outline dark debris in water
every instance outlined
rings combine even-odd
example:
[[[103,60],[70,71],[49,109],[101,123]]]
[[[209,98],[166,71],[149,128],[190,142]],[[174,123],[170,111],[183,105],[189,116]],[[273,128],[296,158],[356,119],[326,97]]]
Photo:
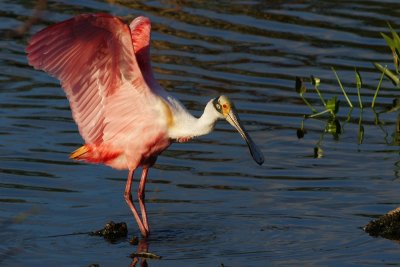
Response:
[[[111,242],[113,242],[120,238],[124,238],[127,237],[128,232],[127,228],[127,224],[125,222],[115,223],[111,220],[110,222],[106,224],[104,228],[90,233],[90,235],[102,236],[103,237],[107,240]]]
[[[376,220],[371,221],[363,228],[365,232],[372,236],[376,237],[380,236],[392,240],[400,240],[400,207],[382,216]]]

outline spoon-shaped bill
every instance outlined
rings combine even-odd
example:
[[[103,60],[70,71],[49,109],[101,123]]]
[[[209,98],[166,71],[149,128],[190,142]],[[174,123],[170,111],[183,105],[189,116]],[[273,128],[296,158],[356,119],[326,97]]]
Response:
[[[233,106],[226,117],[226,120],[238,131],[247,144],[251,154],[254,160],[260,165],[262,165],[264,161],[264,157],[262,153],[255,143],[253,141],[241,123],[238,115],[235,109],[234,110]]]

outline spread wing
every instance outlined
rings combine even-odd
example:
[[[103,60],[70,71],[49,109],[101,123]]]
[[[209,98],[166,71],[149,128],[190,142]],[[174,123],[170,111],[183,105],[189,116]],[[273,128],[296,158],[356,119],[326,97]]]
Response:
[[[69,100],[74,119],[78,125],[81,134],[87,144],[98,144],[107,140],[116,139],[113,143],[120,143],[126,146],[127,133],[135,130],[135,124],[145,123],[150,124],[155,117],[153,110],[147,108],[155,97],[144,80],[136,60],[129,27],[119,19],[107,14],[84,14],[49,27],[34,35],[30,41],[27,49],[29,64],[38,69],[44,70],[61,81],[62,86]]]
[[[153,91],[158,94],[163,95],[168,94],[158,83],[154,78],[153,71],[151,65],[150,50],[151,28],[151,23],[148,18],[143,16],[139,16],[132,21],[129,26],[131,32],[133,47],[134,45],[135,54],[137,61],[144,78],[146,82]]]

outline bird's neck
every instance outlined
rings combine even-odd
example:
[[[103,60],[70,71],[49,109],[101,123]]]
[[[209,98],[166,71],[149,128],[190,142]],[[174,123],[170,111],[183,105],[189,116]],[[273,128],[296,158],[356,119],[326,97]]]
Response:
[[[215,114],[207,110],[207,108],[206,108],[200,118],[195,119],[195,123],[194,123],[193,127],[195,134],[194,136],[199,136],[204,135],[209,133],[213,130],[215,125],[218,118]]]
[[[185,142],[195,137],[208,134],[214,129],[215,124],[218,119],[218,113],[212,108],[211,100],[206,106],[203,113],[199,119],[195,117],[185,110],[185,113],[179,112],[178,114],[174,114],[175,119],[175,123],[170,132],[170,138],[181,142]]]

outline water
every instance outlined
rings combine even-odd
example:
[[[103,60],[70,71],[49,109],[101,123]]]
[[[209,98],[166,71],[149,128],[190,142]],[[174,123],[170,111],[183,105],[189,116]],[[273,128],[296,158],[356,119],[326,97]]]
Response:
[[[101,266],[130,266],[132,259],[128,256],[137,250],[124,239],[113,245],[99,238],[76,233],[88,232],[100,228],[110,220],[128,222],[130,236],[139,233],[123,197],[127,172],[114,170],[107,167],[77,163],[68,159],[68,154],[83,143],[71,116],[68,103],[56,80],[28,66],[24,51],[29,36],[46,26],[84,12],[108,12],[121,16],[147,15],[153,23],[152,59],[156,74],[162,86],[183,102],[195,115],[199,115],[208,99],[223,94],[229,95],[237,107],[244,123],[266,156],[266,163],[260,167],[253,161],[239,135],[225,122],[219,122],[215,132],[185,144],[175,144],[162,154],[150,172],[147,188],[147,207],[153,232],[147,244],[150,252],[163,256],[163,260],[147,260],[149,266],[346,266],[400,265],[399,243],[366,235],[360,228],[379,215],[399,206],[400,168],[398,143],[394,136],[397,113],[384,114],[379,117],[386,124],[376,127],[374,113],[368,108],[363,111],[364,139],[362,145],[357,144],[359,108],[353,108],[351,119],[346,122],[349,110],[330,68],[335,66],[353,103],[358,105],[354,79],[354,66],[360,70],[364,84],[362,91],[364,105],[369,107],[380,76],[370,63],[375,61],[392,68],[391,54],[379,32],[387,32],[387,21],[400,30],[398,1],[241,1],[165,1],[138,3],[126,1],[49,1],[41,20],[20,38],[2,38],[0,42],[0,171],[0,216],[1,220],[0,265],[7,266],[86,266],[97,262]],[[295,76],[322,78],[321,88],[326,99],[338,95],[342,102],[338,117],[343,129],[338,138],[324,132],[326,120],[306,120],[306,137],[298,140],[295,130],[301,126],[302,115],[310,112],[294,90]],[[1,0],[0,30],[3,36],[29,19],[35,5],[33,1],[13,1]],[[382,109],[399,94],[389,81],[384,81],[377,103],[377,109]],[[308,100],[321,110],[319,98],[315,93],[306,93]],[[313,149],[319,144],[323,151],[323,157],[315,159]]]

